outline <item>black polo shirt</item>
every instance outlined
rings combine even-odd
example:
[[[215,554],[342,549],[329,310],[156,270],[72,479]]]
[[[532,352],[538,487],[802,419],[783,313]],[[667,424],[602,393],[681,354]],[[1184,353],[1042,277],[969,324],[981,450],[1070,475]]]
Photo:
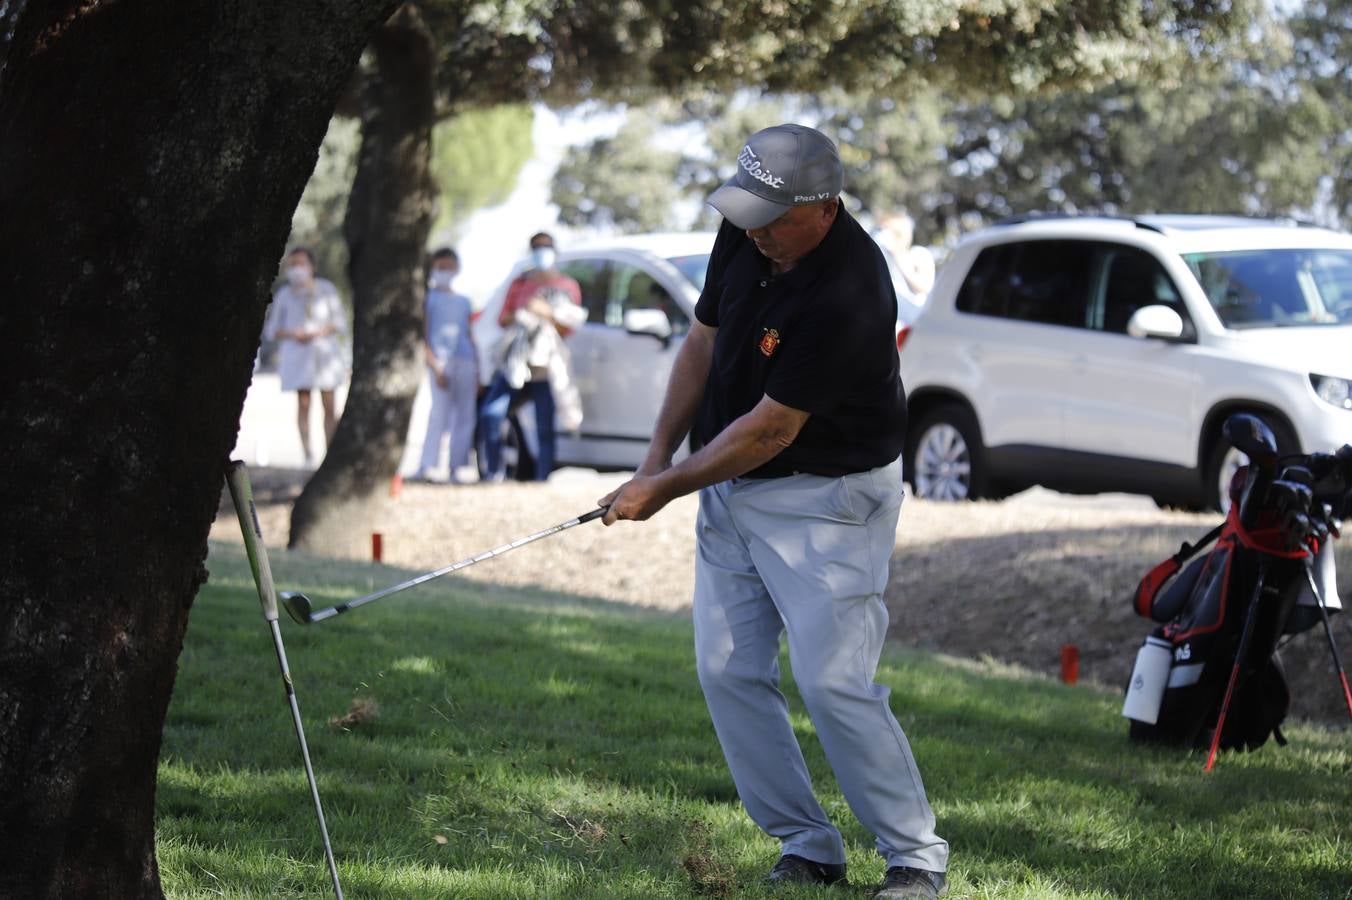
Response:
[[[795,441],[772,460],[746,475],[755,478],[780,477],[801,472],[835,477],[887,465],[901,454],[906,424],[905,393],[899,377],[895,332],[897,301],[881,250],[842,206],[824,241],[787,273],[772,276],[770,264],[743,231],[724,220],[711,254],[705,286],[694,312],[701,323],[717,329],[712,363],[693,434],[706,445],[733,421],[751,410],[765,394],[782,404],[811,414]]]

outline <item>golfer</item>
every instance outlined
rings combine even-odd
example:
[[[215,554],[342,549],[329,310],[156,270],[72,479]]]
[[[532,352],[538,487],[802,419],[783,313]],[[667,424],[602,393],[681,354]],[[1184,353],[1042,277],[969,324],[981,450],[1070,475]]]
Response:
[[[827,884],[845,881],[843,839],[817,801],[779,686],[778,658],[780,634],[786,635],[795,679],[843,794],[888,864],[886,879],[874,898],[932,898],[944,893],[948,846],[939,836],[909,744],[888,706],[888,689],[873,682],[889,618],[882,600],[902,497],[900,462],[907,413],[894,340],[896,298],[879,248],[840,203],[844,175],[834,143],[814,129],[792,124],[763,129],[746,141],[734,176],[707,201],[723,215],[693,325],[678,353],[648,455],[633,479],[599,502],[610,508],[603,521],[647,519],[676,497],[699,490],[694,618],[697,669],[709,711],[741,800],[754,822],[781,842],[781,857],[769,874],[770,881]],[[675,466],[672,457],[691,429],[702,449]]]

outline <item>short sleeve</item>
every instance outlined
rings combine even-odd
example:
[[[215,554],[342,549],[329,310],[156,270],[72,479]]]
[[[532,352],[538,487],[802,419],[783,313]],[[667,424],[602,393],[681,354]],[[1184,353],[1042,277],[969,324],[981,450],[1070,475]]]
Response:
[[[270,341],[277,341],[277,331],[282,328],[283,304],[283,288],[274,293],[273,297],[266,316],[263,332],[263,339]]]
[[[858,372],[858,361],[867,354],[867,336],[859,318],[847,315],[841,303],[822,304],[821,311],[804,314],[781,338],[777,360],[765,383],[765,393],[774,400],[786,406],[816,415],[830,414],[850,389],[851,374]]]
[[[740,234],[745,239],[741,231],[725,219],[717,234],[707,267],[703,289],[695,308],[695,313],[697,320],[708,327],[717,328],[719,324],[719,305],[723,291],[723,280],[727,267],[739,245],[737,239]]]
[[[583,305],[580,286],[576,280],[567,276],[565,276],[559,279],[559,287],[566,291],[574,303],[579,306]]]
[[[524,280],[523,276],[518,276],[509,284],[499,316],[499,324],[504,324],[510,321],[515,312],[524,305]]]
[[[348,330],[347,317],[336,287],[332,283],[326,282],[326,299],[329,305],[329,315],[336,328],[338,333],[346,334]]]

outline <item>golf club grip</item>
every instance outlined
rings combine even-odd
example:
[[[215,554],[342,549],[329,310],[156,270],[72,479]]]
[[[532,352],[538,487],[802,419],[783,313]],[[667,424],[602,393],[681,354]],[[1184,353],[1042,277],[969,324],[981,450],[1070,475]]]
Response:
[[[599,507],[575,518],[511,542],[507,543],[409,580],[356,599],[312,614],[311,621],[319,621],[416,586],[459,570],[583,523],[601,518],[608,511],[608,507]]]
[[[242,461],[232,460],[227,470],[226,480],[239,521],[246,551],[265,619],[270,622],[278,621],[278,612],[276,594],[271,571],[258,519],[250,482],[245,465]]]

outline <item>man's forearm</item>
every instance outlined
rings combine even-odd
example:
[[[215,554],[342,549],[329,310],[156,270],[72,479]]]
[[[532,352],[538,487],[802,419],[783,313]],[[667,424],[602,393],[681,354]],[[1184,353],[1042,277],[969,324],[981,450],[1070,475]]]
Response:
[[[779,425],[766,423],[752,413],[735,420],[709,444],[677,465],[668,469],[659,476],[663,493],[673,499],[749,472],[770,461],[792,443],[794,434]]]
[[[675,452],[691,429],[702,398],[712,358],[713,330],[697,324],[690,332],[677,354],[646,459],[640,471],[651,474],[666,468]]]

